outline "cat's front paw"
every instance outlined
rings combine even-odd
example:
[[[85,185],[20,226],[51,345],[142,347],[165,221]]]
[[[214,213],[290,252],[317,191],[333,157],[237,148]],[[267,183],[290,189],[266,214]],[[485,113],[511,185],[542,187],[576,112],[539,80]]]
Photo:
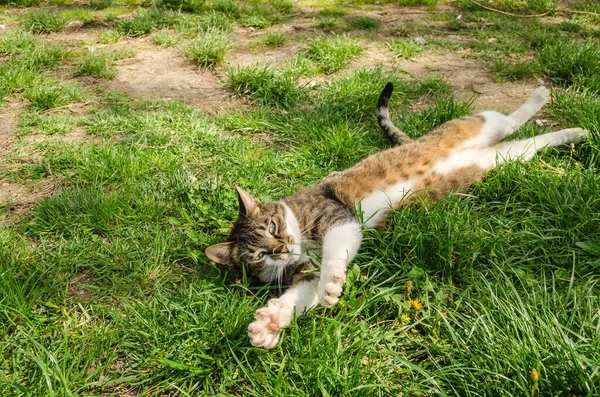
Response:
[[[342,288],[346,280],[346,275],[343,273],[337,273],[339,274],[326,275],[322,276],[319,281],[318,288],[318,293],[320,302],[322,306],[327,307],[331,307],[337,304],[341,295],[343,288]]]
[[[288,305],[278,299],[271,299],[266,307],[259,309],[255,312],[255,321],[250,324],[247,332],[252,345],[258,347],[263,347],[267,349],[272,349],[278,344],[281,328],[286,326],[291,322],[293,315],[293,309]]]

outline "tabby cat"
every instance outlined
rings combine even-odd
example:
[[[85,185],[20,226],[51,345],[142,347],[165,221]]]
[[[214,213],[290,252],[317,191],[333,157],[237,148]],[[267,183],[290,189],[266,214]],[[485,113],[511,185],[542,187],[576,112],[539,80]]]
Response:
[[[224,265],[245,267],[246,273],[266,283],[292,284],[281,297],[269,300],[267,306],[256,311],[254,320],[247,329],[251,344],[269,349],[278,344],[280,329],[291,322],[295,312],[299,315],[318,304],[329,307],[338,303],[346,277],[346,268],[357,252],[362,241],[361,224],[369,228],[381,226],[389,213],[401,206],[426,197],[436,200],[446,197],[450,192],[463,189],[482,178],[486,172],[510,160],[529,160],[543,147],[574,143],[588,134],[580,128],[566,129],[526,139],[501,142],[531,118],[549,100],[549,91],[543,87],[536,89],[521,107],[508,116],[494,111],[486,111],[477,115],[449,121],[418,139],[412,140],[395,127],[390,118],[388,105],[394,86],[388,82],[379,98],[377,113],[380,126],[395,146],[370,156],[349,169],[331,174],[317,185],[305,188],[279,201],[262,203],[237,186],[239,215],[226,242],[207,247],[206,254],[210,259]],[[320,273],[308,272],[315,252],[320,258]]]

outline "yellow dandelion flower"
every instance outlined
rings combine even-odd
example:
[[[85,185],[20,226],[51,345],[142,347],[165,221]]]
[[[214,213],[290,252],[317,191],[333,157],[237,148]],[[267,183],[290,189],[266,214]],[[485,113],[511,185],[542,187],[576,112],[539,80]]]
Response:
[[[531,371],[530,376],[533,382],[537,383],[539,380],[539,374],[537,369],[535,368],[534,367]]]
[[[236,279],[235,282],[236,285],[241,285],[242,283],[240,279]]]
[[[409,315],[403,313],[402,315],[401,313],[401,320],[406,323],[410,322],[411,320],[410,316],[407,316]]]
[[[422,310],[423,306],[419,299],[417,298],[416,298],[412,300],[409,300],[409,306],[415,310],[415,311],[419,311]]]

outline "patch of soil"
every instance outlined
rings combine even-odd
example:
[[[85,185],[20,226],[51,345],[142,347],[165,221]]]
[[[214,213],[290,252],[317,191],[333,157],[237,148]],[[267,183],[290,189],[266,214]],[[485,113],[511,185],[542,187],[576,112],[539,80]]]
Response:
[[[47,178],[20,183],[11,183],[0,178],[0,206],[8,209],[9,213],[0,215],[0,224],[8,224],[16,222],[20,217],[40,199],[50,195],[63,185],[63,179],[58,176],[51,176]],[[4,163],[6,154],[13,150],[16,139],[17,116],[24,106],[23,102],[11,102],[5,107],[0,109],[0,170],[8,170],[15,165]],[[27,146],[32,146],[38,143],[52,141],[79,143],[87,142],[96,139],[85,134],[82,129],[76,128],[72,133],[64,135],[28,135],[19,140]],[[19,161],[24,162],[38,162],[38,155],[34,149]]]
[[[93,281],[91,276],[87,272],[82,272],[70,281],[68,288],[69,295],[75,298],[80,301],[89,301],[93,297],[91,292],[86,288],[89,285],[93,285]]]
[[[226,61],[233,66],[243,66],[260,63],[264,65],[270,64],[274,65],[278,65],[294,58],[303,46],[301,42],[294,40],[289,37],[295,27],[300,25],[290,25],[284,26],[278,25],[277,28],[272,28],[268,30],[257,32],[243,28],[237,29],[233,34],[236,38],[229,52],[226,57]],[[253,44],[257,40],[269,32],[283,32],[288,38],[286,43],[276,48],[270,48],[259,43]]]
[[[218,113],[226,109],[241,106],[240,102],[231,97],[222,84],[222,77],[211,70],[201,69],[183,56],[179,50],[171,48],[164,49],[148,45],[136,49],[136,55],[132,58],[117,61],[118,75],[112,80],[107,81],[88,78],[82,80],[89,84],[107,89],[122,91],[134,96],[164,100],[175,99],[180,99],[185,101],[187,105],[204,110],[211,114]]]
[[[458,51],[441,55],[434,54],[426,55],[410,60],[402,61],[397,64],[405,73],[415,78],[433,77],[435,76],[444,78],[452,87],[458,98],[465,100],[475,98],[471,108],[474,114],[486,110],[494,110],[502,112],[511,112],[520,106],[527,98],[536,85],[535,80],[530,80],[515,82],[494,82],[489,72],[476,60],[465,58]]]
[[[18,26],[18,22],[14,21],[8,21],[10,22],[6,22],[0,23],[0,35],[1,35],[13,29]]]
[[[363,10],[357,10],[349,14],[352,16],[365,16],[379,20],[382,24],[382,29],[391,28],[401,28],[402,24],[409,20],[423,23],[432,24],[431,16],[437,13],[447,13],[456,12],[454,8],[444,5],[436,5],[433,10],[426,7],[413,7],[401,6],[393,4],[388,4],[384,5],[368,6]]]
[[[53,193],[63,185],[63,180],[57,175],[46,178],[29,182],[25,184],[16,184],[0,180],[0,204],[10,210],[9,214],[0,215],[0,224],[13,223],[30,208],[36,201]]]
[[[0,108],[0,156],[1,156],[8,152],[12,146],[16,136],[17,116],[23,107],[23,104],[19,102],[10,102],[4,107]]]
[[[63,31],[40,36],[42,40],[49,43],[62,42],[70,44],[78,45],[82,43],[95,43],[98,38],[98,30],[87,28],[70,28]]]
[[[88,135],[85,133],[85,129],[78,127],[71,132],[67,134],[63,135],[55,135],[33,134],[27,135],[22,137],[22,141],[27,144],[35,144],[47,142],[54,142],[77,143],[99,143],[103,141],[98,137]]]

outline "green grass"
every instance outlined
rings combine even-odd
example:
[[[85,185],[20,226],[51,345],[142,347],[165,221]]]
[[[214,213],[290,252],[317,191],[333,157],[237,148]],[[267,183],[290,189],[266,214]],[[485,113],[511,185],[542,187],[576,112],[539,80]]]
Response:
[[[183,50],[208,32],[238,41],[243,19],[253,13],[281,21],[296,12],[286,0],[206,0],[195,14],[119,1],[121,12],[133,13],[131,30],[116,19],[93,33],[114,37],[152,34],[152,38],[131,39],[87,53],[89,43],[69,42],[67,46],[18,28],[0,34],[0,116],[16,113],[16,140],[0,159],[0,179],[50,193],[25,208],[3,201],[0,208],[0,396],[130,395],[317,396],[479,395],[534,396],[600,395],[600,291],[600,93],[596,88],[598,51],[593,21],[578,15],[556,16],[572,23],[553,23],[472,10],[455,10],[463,15],[455,45],[435,49],[448,52],[467,48],[466,54],[510,78],[541,78],[552,83],[552,99],[540,117],[548,123],[526,125],[515,137],[531,136],[557,129],[582,126],[591,132],[590,139],[572,147],[544,149],[531,163],[512,162],[492,172],[465,193],[432,205],[412,205],[395,212],[385,230],[366,230],[362,248],[350,268],[341,304],[332,309],[315,308],[284,330],[280,346],[269,352],[250,346],[245,332],[254,312],[277,292],[254,284],[234,270],[215,265],[204,256],[204,248],[225,238],[238,209],[234,185],[242,186],[262,200],[278,199],[389,146],[376,123],[375,106],[380,90],[388,80],[396,85],[390,108],[395,123],[414,139],[447,120],[469,114],[470,101],[460,100],[443,78],[413,79],[393,67],[392,53],[382,67],[345,71],[342,76],[311,76],[345,68],[357,53],[358,40],[336,36],[316,37],[312,31],[286,35],[290,47],[308,38],[304,51],[279,64],[242,66],[216,65],[212,71],[234,98],[234,105],[214,115],[173,100],[158,101],[108,90],[101,84],[84,88],[71,82],[73,70],[92,56],[92,72],[103,72],[104,61],[125,57],[164,34],[179,38]],[[435,39],[452,40],[435,32],[455,15],[434,26],[405,22],[394,33],[403,42],[422,34],[431,46]],[[533,13],[534,2],[519,9],[503,0],[492,5],[513,12]],[[376,13],[384,8],[369,0],[344,5],[354,15],[363,3]],[[578,2],[568,6],[587,11],[597,10],[595,2]],[[69,143],[73,130],[92,139]],[[375,42],[364,31],[359,38],[365,46]],[[314,1],[310,5],[332,8],[333,1]],[[29,135],[51,138],[28,144]]]
[[[5,34],[0,37],[0,56],[7,57],[5,62],[0,63],[0,97],[6,98],[9,94],[16,93],[20,93],[29,88],[42,81],[41,74],[51,68],[56,67],[62,63],[70,55],[70,51],[61,45],[40,43],[30,33],[19,30],[14,30]]]
[[[205,0],[160,0],[157,4],[161,7],[189,12],[200,12],[204,10],[204,6],[206,2]]]
[[[319,10],[319,15],[326,17],[339,17],[343,16],[347,14],[347,10],[344,8],[340,6],[328,6],[330,7],[326,7],[320,11]]]
[[[509,62],[502,60],[498,60],[493,63],[492,72],[500,79],[517,80],[539,74],[540,68],[536,62]]]
[[[56,12],[46,11],[31,11],[23,16],[22,25],[23,28],[33,33],[51,33],[61,31],[65,29],[68,22],[68,19],[62,14]]]
[[[398,57],[402,59],[410,59],[415,57],[419,55],[423,50],[423,46],[411,39],[397,39],[386,42],[386,44],[390,50],[392,50],[396,55]]]
[[[485,0],[477,3],[503,11],[507,11],[520,12],[525,14],[530,13],[542,13],[554,10],[558,4],[558,0],[501,0],[496,2],[492,2],[488,0]],[[458,4],[464,9],[473,10],[481,10],[482,8],[478,4],[465,0],[459,0]]]
[[[381,24],[378,20],[369,17],[361,16],[356,16],[345,19],[346,21],[351,28],[358,29],[362,29],[367,30],[374,31],[378,30]]]
[[[91,76],[103,79],[111,79],[115,77],[117,73],[116,67],[112,64],[112,58],[106,54],[90,54],[79,60],[75,66],[75,75],[80,76]]]
[[[306,57],[314,62],[318,71],[325,74],[333,73],[340,70],[347,65],[362,52],[363,48],[354,40],[344,36],[335,36],[327,38],[316,38],[309,40],[307,48],[304,53]]]
[[[260,41],[266,46],[274,48],[283,45],[287,40],[286,36],[283,33],[279,32],[269,32],[262,37]]]
[[[53,81],[47,81],[26,90],[23,95],[25,99],[29,100],[31,109],[42,110],[46,110],[62,106],[82,100],[82,91],[80,86],[72,84],[64,84]]]
[[[289,14],[293,12],[293,2],[286,0],[272,0],[268,1],[250,1],[248,6],[244,8],[241,16],[239,22],[242,26],[260,29],[264,29],[282,21],[286,18],[286,14]]]
[[[180,39],[175,35],[170,32],[165,30],[166,31],[161,31],[154,34],[152,38],[154,43],[155,44],[161,47],[173,47],[179,44]]]
[[[0,5],[4,6],[5,5],[11,6],[30,7],[34,6],[39,5],[40,1],[41,0],[2,0],[1,2],[0,0]]]
[[[559,82],[568,85],[576,83],[589,87],[600,93],[600,50],[598,49],[597,42],[582,43],[570,42],[558,42],[543,47],[538,53],[538,57],[541,69],[550,77]]]
[[[337,30],[338,28],[338,19],[335,17],[326,16],[322,16],[318,18],[318,23],[314,26],[317,28],[324,31],[325,32],[333,32]]]
[[[55,114],[42,114],[36,110],[31,110],[21,114],[19,125],[19,133],[24,135],[31,134],[58,135],[63,135],[69,133],[74,129],[76,122],[70,115],[61,113]]]
[[[229,41],[228,34],[220,30],[214,29],[208,29],[205,33],[201,34],[191,42],[187,49],[186,54],[190,59],[196,62],[201,66],[206,67],[212,67],[222,63],[229,47]]]
[[[144,36],[156,30],[163,28],[177,25],[182,18],[180,13],[173,11],[157,9],[154,8],[147,11],[140,11],[131,17],[130,18],[118,20],[115,24],[116,31],[124,35],[134,37]]]
[[[227,85],[234,94],[248,95],[257,103],[269,106],[276,106],[289,107],[295,105],[303,94],[303,90],[298,87],[297,77],[290,73],[285,71],[277,70],[267,66],[254,65],[244,67],[228,68],[227,73],[228,78]]]
[[[227,14],[226,14],[212,10],[201,14],[200,15],[191,17],[183,15],[177,22],[176,29],[185,36],[191,38],[209,30],[219,30],[225,32],[230,32],[233,26],[233,19]]]
[[[99,37],[99,41],[103,44],[113,44],[118,42],[122,37],[122,33],[116,30],[107,30],[101,33]]]

